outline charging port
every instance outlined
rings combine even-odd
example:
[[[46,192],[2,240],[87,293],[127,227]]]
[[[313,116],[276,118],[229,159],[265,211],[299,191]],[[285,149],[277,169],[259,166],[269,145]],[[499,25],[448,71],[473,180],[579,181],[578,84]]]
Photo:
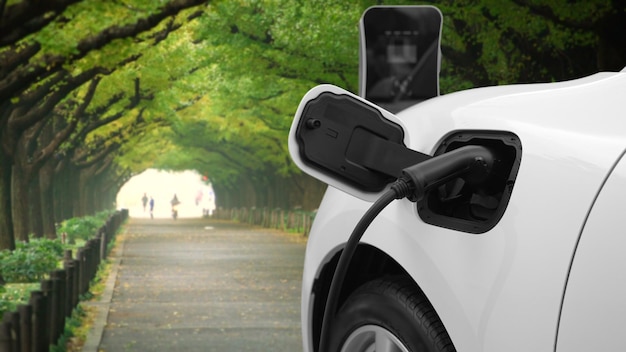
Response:
[[[469,145],[473,145],[486,147],[493,152],[495,158],[492,171],[488,179],[474,180],[458,177],[450,180],[428,191],[417,204],[418,213],[424,222],[438,226],[471,233],[484,233],[496,225],[504,213],[512,191],[521,160],[521,142],[517,136],[509,132],[478,131],[462,131],[451,134],[444,139],[435,152],[435,156]]]

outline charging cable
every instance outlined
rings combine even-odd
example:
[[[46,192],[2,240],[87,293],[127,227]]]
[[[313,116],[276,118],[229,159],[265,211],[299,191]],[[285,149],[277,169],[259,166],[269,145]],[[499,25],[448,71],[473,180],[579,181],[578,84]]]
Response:
[[[414,202],[422,198],[428,190],[457,177],[463,177],[472,182],[483,182],[488,179],[494,162],[494,156],[490,150],[481,146],[469,145],[451,151],[406,168],[402,172],[402,176],[391,184],[390,188],[379,197],[366,212],[356,225],[343,250],[332,278],[324,311],[320,336],[319,352],[329,352],[330,332],[331,322],[337,311],[338,300],[342,284],[345,278],[351,260],[362,237],[369,226],[382,210],[394,200],[406,198]]]

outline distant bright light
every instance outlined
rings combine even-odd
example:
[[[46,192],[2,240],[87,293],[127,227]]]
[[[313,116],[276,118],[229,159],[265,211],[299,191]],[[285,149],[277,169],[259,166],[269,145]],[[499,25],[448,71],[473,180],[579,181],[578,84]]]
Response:
[[[130,217],[143,218],[149,218],[149,204],[144,211],[142,203],[142,198],[145,193],[148,198],[153,197],[155,205],[153,214],[155,218],[171,218],[171,207],[170,202],[175,193],[179,200],[178,217],[198,218],[203,216],[203,209],[212,212],[215,208],[215,196],[212,186],[202,182],[202,175],[194,171],[174,172],[162,171],[154,169],[149,169],[133,177],[123,185],[117,196],[117,207],[128,209]]]

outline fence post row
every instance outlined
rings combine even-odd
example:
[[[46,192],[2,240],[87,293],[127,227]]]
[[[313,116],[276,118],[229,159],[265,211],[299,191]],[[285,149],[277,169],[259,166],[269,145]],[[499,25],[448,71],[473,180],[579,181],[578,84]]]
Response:
[[[234,208],[228,209],[220,208],[216,209],[212,216],[217,219],[237,221],[243,223],[288,231],[295,231],[301,233],[305,236],[309,235],[313,220],[317,212],[306,212],[299,209],[290,210],[286,211],[279,208],[272,209],[251,207],[253,208]]]
[[[63,258],[64,268],[52,271],[49,279],[40,281],[40,290],[31,292],[29,303],[25,305],[19,305],[16,311],[5,313],[0,324],[0,352],[20,352],[24,351],[47,352],[52,345],[56,345],[64,330],[66,319],[70,317],[74,309],[78,305],[80,295],[87,293],[89,289],[89,284],[94,278],[101,261],[107,257],[106,248],[119,228],[128,217],[128,210],[124,209],[114,213],[96,233],[94,238],[88,241],[85,246],[77,250],[75,259],[73,259],[71,250],[66,251]]]

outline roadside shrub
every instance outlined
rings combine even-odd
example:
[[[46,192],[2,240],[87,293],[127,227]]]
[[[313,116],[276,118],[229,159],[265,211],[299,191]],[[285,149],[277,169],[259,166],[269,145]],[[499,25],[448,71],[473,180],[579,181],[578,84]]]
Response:
[[[16,243],[16,249],[12,251],[6,250],[0,251],[0,274],[6,282],[21,283],[35,282],[40,280],[51,271],[55,269],[62,258],[63,254],[63,245],[59,240],[55,240],[43,238],[31,238],[29,242],[20,242]]]
[[[0,285],[0,317],[2,317],[3,316],[5,312],[13,310],[14,306],[12,302],[5,298],[5,295],[6,289],[4,285]]]
[[[27,304],[30,296],[30,292],[37,289],[40,284],[38,283],[31,283],[27,284],[8,284],[5,286],[0,286],[0,319],[2,318],[5,312],[15,311],[18,305],[23,304]]]
[[[67,235],[66,239],[67,243],[74,243],[78,240],[86,241],[94,237],[98,229],[103,226],[106,221],[114,211],[104,211],[92,216],[86,216],[77,218],[73,218],[63,221],[57,231],[58,236],[62,236],[63,232]]]
[[[85,216],[87,217],[73,218],[63,221],[57,232],[60,237],[64,232],[66,235],[66,241],[69,243],[73,243],[77,240],[88,240],[95,235],[98,228],[102,226],[102,222],[94,216]]]
[[[108,218],[109,219],[116,211],[117,210],[105,210],[95,214],[94,217],[101,221],[101,225],[105,225],[104,224]]]

